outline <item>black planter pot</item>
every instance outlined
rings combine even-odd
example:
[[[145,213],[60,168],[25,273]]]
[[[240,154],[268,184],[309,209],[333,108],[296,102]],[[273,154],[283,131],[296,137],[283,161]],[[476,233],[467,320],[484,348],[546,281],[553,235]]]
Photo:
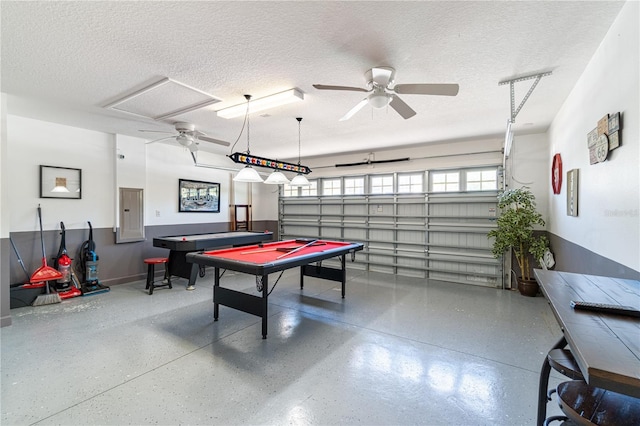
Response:
[[[539,285],[535,279],[524,279],[518,276],[517,280],[519,293],[524,296],[533,297],[537,296],[539,289]]]

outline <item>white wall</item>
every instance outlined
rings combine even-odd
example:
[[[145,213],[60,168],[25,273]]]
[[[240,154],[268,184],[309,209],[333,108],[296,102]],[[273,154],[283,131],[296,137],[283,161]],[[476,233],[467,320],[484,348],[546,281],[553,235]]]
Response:
[[[114,141],[112,135],[8,114],[7,119],[7,161],[3,161],[3,166],[7,166],[11,183],[8,188],[8,207],[3,205],[3,209],[8,208],[10,212],[9,224],[10,232],[38,230],[37,207],[39,203],[42,208],[44,230],[59,229],[59,222],[64,221],[66,229],[83,229],[87,227],[86,222],[91,221],[93,227],[111,227],[114,223],[114,178],[113,173]],[[81,200],[71,199],[39,199],[39,165],[77,168],[82,170],[82,196]]]
[[[543,218],[547,224],[545,227],[536,227],[536,229],[548,229],[548,224],[551,221],[548,200],[549,193],[551,192],[550,171],[548,153],[549,145],[548,134],[521,135],[515,135],[513,141],[511,151],[505,169],[506,174],[505,179],[509,188],[513,188],[528,187],[536,198],[537,211],[542,214]]]
[[[232,178],[236,172],[195,166],[189,151],[179,145],[159,144],[145,145],[145,139],[109,134],[7,114],[7,137],[3,140],[2,155],[6,155],[2,175],[10,178],[11,184],[3,186],[2,197],[8,201],[3,204],[3,233],[38,230],[37,205],[42,205],[44,231],[59,229],[59,222],[64,221],[66,229],[85,229],[89,220],[94,228],[115,228],[117,224],[117,187],[144,188],[145,226],[229,222],[229,192],[236,187],[236,204],[251,199],[254,206],[252,214],[254,220],[278,220],[278,194],[273,186],[261,184],[233,185]],[[39,164],[82,169],[82,198],[78,200],[39,198]],[[178,213],[178,182],[180,178],[221,183],[220,213]],[[241,168],[225,156],[199,151],[198,163],[234,169]],[[119,159],[118,154],[124,155],[124,159]]]
[[[378,150],[373,153],[376,161],[409,157],[411,160],[407,162],[387,163],[347,167],[335,167],[336,164],[360,162],[367,159],[369,153],[360,153],[320,157],[303,160],[302,164],[311,168],[312,172],[308,177],[309,179],[347,175],[370,174],[394,172],[416,171],[489,165],[502,164],[502,140],[494,138],[460,141],[450,141],[419,146],[399,148],[391,150]],[[483,153],[470,155],[468,153]]]
[[[551,166],[551,159],[556,152],[562,155],[564,176],[561,195],[550,195],[549,203],[551,215],[549,230],[560,237],[635,270],[640,270],[640,182],[639,167],[640,163],[639,52],[639,29],[638,20],[640,3],[629,0],[625,5],[579,80],[554,120],[549,130],[550,144],[548,170]],[[622,114],[622,130],[621,147],[609,153],[607,162],[590,165],[587,147],[587,133],[596,127],[597,121],[606,114],[618,111]],[[566,171],[579,168],[579,217],[566,216]]]
[[[146,145],[147,155],[147,162],[146,175],[147,189],[145,193],[145,225],[152,225],[208,223],[229,222],[229,178],[230,172],[208,168],[200,168],[195,166],[189,150],[177,145],[157,144]],[[220,200],[220,213],[178,213],[178,185],[179,179],[186,179],[220,183],[221,187]],[[199,160],[208,156],[203,152],[198,152]],[[227,166],[232,165],[231,161],[227,159]],[[213,154],[209,154],[210,159],[215,156]]]

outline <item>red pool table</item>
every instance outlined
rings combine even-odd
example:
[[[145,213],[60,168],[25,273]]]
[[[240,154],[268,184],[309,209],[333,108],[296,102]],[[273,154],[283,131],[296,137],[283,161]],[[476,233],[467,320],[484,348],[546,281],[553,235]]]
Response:
[[[189,280],[186,290],[191,290],[195,289],[195,283],[198,275],[199,269],[197,265],[187,263],[185,255],[189,252],[200,251],[228,246],[240,246],[258,243],[272,239],[273,233],[268,231],[261,232],[253,231],[231,231],[227,232],[222,232],[203,234],[171,236],[153,238],[153,246],[170,249],[168,260],[168,265],[169,275],[174,276],[178,276]]]
[[[299,239],[202,252],[204,253],[187,253],[186,258],[189,263],[215,267],[214,280],[214,320],[218,320],[220,304],[261,317],[262,321],[262,338],[267,339],[267,311],[269,290],[268,279],[269,274],[300,266],[300,285],[302,289],[304,276],[308,276],[341,282],[342,286],[342,295],[344,299],[346,278],[345,257],[347,253],[351,253],[351,260],[355,260],[355,252],[363,249],[363,243],[356,243],[322,240]],[[262,278],[256,281],[261,284],[261,297],[226,288],[220,286],[220,268],[246,273]],[[334,257],[341,257],[341,268],[323,266],[318,262]]]

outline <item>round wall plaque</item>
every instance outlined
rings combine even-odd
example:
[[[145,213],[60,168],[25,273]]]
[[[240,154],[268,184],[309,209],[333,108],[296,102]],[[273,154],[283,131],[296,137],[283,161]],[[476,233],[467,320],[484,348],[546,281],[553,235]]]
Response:
[[[562,161],[561,156],[558,152],[553,158],[551,176],[552,188],[554,194],[560,194],[562,185]]]

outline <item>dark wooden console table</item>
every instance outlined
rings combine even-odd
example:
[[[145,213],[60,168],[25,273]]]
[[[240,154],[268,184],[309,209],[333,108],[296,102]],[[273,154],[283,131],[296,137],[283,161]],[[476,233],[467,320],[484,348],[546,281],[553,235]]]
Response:
[[[640,318],[575,310],[570,305],[572,300],[640,307],[640,281],[546,270],[535,270],[535,275],[563,332],[563,338],[568,344],[585,379],[589,385],[640,398]],[[539,418],[544,412],[539,401]]]

